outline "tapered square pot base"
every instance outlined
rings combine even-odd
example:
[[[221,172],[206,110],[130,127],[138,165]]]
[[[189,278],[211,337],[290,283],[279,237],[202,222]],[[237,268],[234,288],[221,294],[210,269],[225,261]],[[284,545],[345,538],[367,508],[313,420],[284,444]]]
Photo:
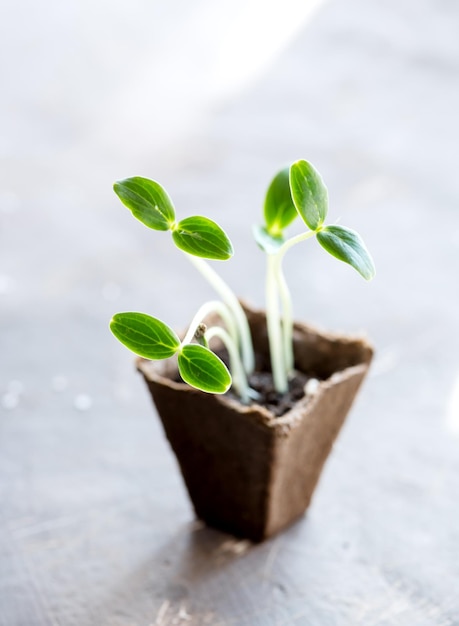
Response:
[[[168,439],[176,456],[197,516],[212,527],[255,541],[260,541],[280,531],[301,516],[307,509],[324,464],[369,366],[372,356],[372,348],[364,339],[325,333],[303,324],[295,324],[294,334],[295,369],[320,380],[313,394],[307,394],[286,414],[277,418],[264,407],[256,404],[245,406],[227,396],[205,394],[177,381],[177,368],[173,362],[152,362],[141,359],[136,363],[148,385]],[[269,349],[264,312],[247,310],[258,365],[264,372],[269,370]]]

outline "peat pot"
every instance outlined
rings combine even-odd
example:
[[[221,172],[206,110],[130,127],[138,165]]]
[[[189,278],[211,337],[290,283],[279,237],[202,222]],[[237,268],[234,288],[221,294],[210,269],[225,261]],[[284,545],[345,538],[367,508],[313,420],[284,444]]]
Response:
[[[174,361],[149,361],[140,358],[136,364],[148,385],[168,439],[176,456],[197,516],[208,525],[244,538],[260,541],[280,531],[301,516],[307,509],[324,464],[369,366],[373,352],[372,347],[362,338],[325,333],[307,325],[296,323],[294,330],[295,369],[320,380],[313,393],[308,393],[281,417],[277,417],[265,407],[257,404],[245,406],[229,395],[210,395],[196,390],[180,382]],[[248,309],[247,313],[252,333],[258,370],[269,371],[269,353],[265,313]]]

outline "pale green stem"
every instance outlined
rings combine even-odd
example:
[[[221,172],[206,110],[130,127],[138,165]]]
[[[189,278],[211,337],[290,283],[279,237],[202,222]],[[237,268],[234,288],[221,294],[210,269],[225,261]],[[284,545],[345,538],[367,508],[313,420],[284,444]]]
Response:
[[[273,272],[275,275],[278,286],[282,309],[282,331],[283,351],[287,375],[291,375],[294,367],[293,338],[293,312],[291,296],[284,275],[282,267],[283,257],[288,250],[295,245],[310,238],[316,234],[314,231],[307,231],[306,233],[302,233],[286,241],[275,254],[273,263],[274,267]]]
[[[306,231],[308,232],[301,233],[285,241],[282,245],[278,250],[275,256],[281,259],[290,248],[299,243],[312,237],[317,234],[316,231]]]
[[[227,306],[223,303],[219,301],[209,301],[201,306],[195,315],[181,344],[184,345],[191,342],[198,326],[207,316],[213,313],[217,313],[219,315],[226,326],[228,332],[237,345],[238,339],[238,334],[235,322],[233,317]]]
[[[288,378],[293,374],[294,366],[293,337],[293,308],[291,295],[282,268],[282,262],[276,263],[275,270],[281,304],[282,316],[282,331],[283,353],[285,361],[285,366]]]
[[[236,393],[240,396],[242,403],[247,404],[249,401],[249,389],[246,375],[239,353],[237,345],[229,333],[222,328],[217,326],[214,326],[207,330],[205,334],[205,339],[209,342],[214,337],[218,337],[223,343],[228,351],[230,363],[230,369],[232,377],[232,383]]]
[[[276,269],[276,262],[277,256],[273,255],[268,255],[267,260],[266,295],[266,306],[267,324],[270,352],[271,366],[273,377],[274,386],[277,392],[282,394],[286,392],[288,388],[288,384],[285,366],[285,359],[283,351],[280,313],[279,310],[278,289]]]
[[[246,373],[249,374],[253,372],[255,364],[254,354],[250,330],[248,323],[247,318],[241,305],[234,293],[225,282],[203,258],[187,255],[188,258],[208,281],[217,292],[233,314],[238,330],[242,359]]]

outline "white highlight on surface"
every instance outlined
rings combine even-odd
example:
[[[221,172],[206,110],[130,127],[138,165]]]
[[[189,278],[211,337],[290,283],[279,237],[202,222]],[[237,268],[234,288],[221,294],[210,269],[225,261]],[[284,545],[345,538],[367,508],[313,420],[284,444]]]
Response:
[[[273,60],[302,29],[305,22],[323,0],[285,0],[281,3],[277,0],[247,0],[235,7],[231,18],[227,20],[226,27],[220,42],[220,47],[216,62],[216,78],[215,85],[217,93],[224,96],[232,95],[242,89],[252,80],[260,75]]]
[[[319,387],[319,380],[315,378],[310,378],[307,382],[304,387],[305,394],[310,396],[315,395]]]
[[[54,392],[61,392],[65,390],[68,386],[68,380],[64,375],[60,374],[54,376],[53,377],[51,381],[51,386]]]
[[[158,612],[155,622],[150,626],[157,626],[176,625],[188,622],[192,620],[192,616],[187,610],[184,604],[181,604],[178,608],[173,606],[169,600],[165,600],[162,604]]]
[[[229,539],[220,545],[217,551],[218,553],[222,553],[234,555],[241,555],[248,551],[253,544],[248,540]]]
[[[0,295],[6,294],[12,290],[14,286],[14,281],[10,276],[2,274],[0,274]]]
[[[159,610],[155,621],[154,626],[161,626],[163,623],[163,619],[165,616],[169,608],[170,604],[169,600],[165,600],[162,604]]]
[[[448,401],[447,410],[447,416],[446,421],[447,429],[452,433],[457,436],[459,436],[459,373],[456,377],[451,394]]]
[[[21,380],[14,379],[9,382],[7,386],[7,392],[2,396],[1,401],[1,405],[4,409],[11,410],[16,408],[19,404],[21,396],[24,392],[25,387]]]
[[[89,395],[82,393],[83,394],[78,394],[74,399],[74,407],[78,410],[83,412],[88,410],[92,407],[93,403],[92,399]]]
[[[11,410],[17,407],[19,403],[19,396],[16,394],[11,392],[7,392],[2,396],[1,400],[1,404],[4,409]]]
[[[251,0],[223,0],[217,3],[206,0],[200,0],[191,4],[184,14],[169,21],[170,15],[166,12],[164,26],[155,32],[155,38],[140,50],[134,50],[131,63],[124,75],[122,87],[113,97],[110,106],[101,112],[96,141],[119,151],[121,145],[126,156],[132,150],[132,156],[139,160],[142,154],[151,154],[152,141],[158,150],[161,144],[169,152],[173,141],[182,142],[185,135],[207,120],[210,110],[240,93],[267,72],[275,59],[302,30],[314,10],[322,4],[323,0]],[[115,126],[118,133],[112,133]]]

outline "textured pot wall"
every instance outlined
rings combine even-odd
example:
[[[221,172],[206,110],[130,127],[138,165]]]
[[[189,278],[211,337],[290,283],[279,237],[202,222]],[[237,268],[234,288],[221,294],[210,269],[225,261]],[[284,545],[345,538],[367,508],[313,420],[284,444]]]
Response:
[[[297,422],[293,417],[294,424],[291,432],[283,437],[278,435],[275,448],[275,468],[270,489],[270,503],[265,532],[267,536],[276,532],[304,513],[309,504],[323,467],[367,370],[367,365],[350,368],[343,374],[335,375],[334,380],[323,384],[318,396],[312,400],[309,407],[295,409],[298,414]]]
[[[180,385],[173,387],[157,378],[149,379],[150,369],[142,367],[162,421],[165,432],[176,455],[197,516],[211,525],[233,533],[259,539],[263,536],[274,446],[273,432],[257,419],[247,419],[246,415],[234,410],[232,406],[221,402],[218,397],[205,395]]]
[[[322,468],[367,369],[372,353],[371,347],[362,340],[321,334],[308,327],[296,325],[296,363],[308,364],[314,373],[328,371],[328,378],[320,383],[317,393],[311,398],[302,398],[290,412],[277,419],[265,409],[256,405],[245,407],[226,397],[203,394],[175,381],[178,372],[168,364],[139,360],[139,368],[144,375],[163,423],[166,434],[176,455],[197,516],[212,526],[258,541],[279,531],[303,514],[309,503]],[[248,315],[259,363],[265,361],[268,349],[265,318],[262,313],[250,311]],[[332,371],[333,355],[337,357],[337,367]],[[360,364],[356,365],[356,354],[360,356]],[[308,366],[303,372],[312,373]]]

